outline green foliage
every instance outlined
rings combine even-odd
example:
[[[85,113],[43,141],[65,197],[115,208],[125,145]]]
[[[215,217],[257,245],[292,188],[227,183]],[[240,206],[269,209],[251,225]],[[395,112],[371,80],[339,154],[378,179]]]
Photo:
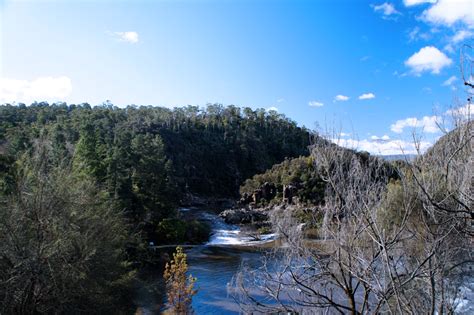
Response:
[[[246,181],[240,188],[241,196],[245,193],[250,194],[267,182],[273,184],[276,188],[278,193],[272,202],[280,202],[282,198],[282,192],[285,185],[293,185],[296,189],[296,196],[300,201],[304,203],[316,205],[321,203],[324,197],[325,186],[317,170],[311,157],[299,157],[292,159],[286,159],[282,163],[275,165],[264,173],[256,175]]]
[[[56,166],[72,164],[76,176],[93,180],[99,187],[108,193],[108,197],[113,205],[123,211],[136,232],[151,240],[159,238],[156,227],[163,219],[176,217],[176,207],[183,194],[190,193],[212,196],[231,197],[237,196],[239,186],[245,179],[269,168],[285,158],[307,154],[308,132],[284,116],[274,112],[268,113],[262,109],[239,108],[234,106],[210,105],[206,109],[190,106],[183,108],[137,107],[117,108],[108,103],[93,108],[89,104],[71,105],[60,103],[50,105],[43,102],[26,106],[22,104],[15,106],[7,104],[0,106],[0,153],[14,160],[29,150],[39,137],[51,147],[47,162]],[[8,183],[6,176],[1,182]]]
[[[160,243],[170,244],[185,243],[198,244],[206,241],[209,237],[211,231],[209,225],[199,221],[195,220],[190,221],[186,221],[174,218],[167,218],[158,223],[157,230],[157,241]]]
[[[209,224],[197,220],[193,220],[191,221],[187,221],[186,234],[186,241],[192,244],[199,244],[203,242],[208,240],[211,233],[211,228]]]
[[[14,189],[1,193],[0,199],[0,313],[11,314],[66,313],[102,313],[111,311],[119,306],[130,306],[129,288],[134,278],[134,273],[126,259],[125,246],[132,238],[128,231],[120,212],[107,201],[107,195],[89,178],[76,176],[69,167],[52,166],[48,160],[52,153],[47,145],[41,142],[31,155],[25,154],[13,165]]]
[[[170,243],[178,243],[183,241],[185,237],[186,229],[186,223],[181,220],[173,218],[168,218],[163,220],[158,224],[157,228],[157,232],[161,237],[161,242]]]
[[[269,226],[263,226],[259,228],[258,228],[257,232],[260,234],[268,234],[272,232],[272,228]]]
[[[402,210],[404,209],[403,203],[407,201],[408,197],[405,194],[402,184],[400,180],[391,180],[387,185],[387,190],[384,197],[382,205],[378,211],[378,218],[385,230],[390,231],[397,228],[402,222],[404,214]],[[413,190],[414,193],[417,190]]]

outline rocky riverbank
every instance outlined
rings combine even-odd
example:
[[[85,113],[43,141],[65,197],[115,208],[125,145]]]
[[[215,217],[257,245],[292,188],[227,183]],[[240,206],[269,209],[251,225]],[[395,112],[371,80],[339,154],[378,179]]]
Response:
[[[258,208],[254,209],[254,208],[247,207],[245,208],[241,208],[229,209],[225,210],[218,215],[225,220],[224,221],[228,224],[245,224],[260,223],[268,221],[268,213],[269,209],[265,208]]]

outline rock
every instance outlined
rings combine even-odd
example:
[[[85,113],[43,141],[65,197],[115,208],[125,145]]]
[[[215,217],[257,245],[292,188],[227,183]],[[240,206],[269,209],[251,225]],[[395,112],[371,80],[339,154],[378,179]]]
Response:
[[[263,185],[256,189],[250,194],[248,193],[244,193],[239,201],[240,206],[241,205],[246,205],[251,204],[255,206],[259,205],[262,200],[265,201],[271,201],[276,195],[277,191],[275,186],[273,183],[265,182]]]
[[[269,201],[273,199],[275,197],[276,193],[276,189],[275,185],[271,183],[265,182],[261,187],[261,196],[263,200]]]
[[[223,218],[226,223],[231,224],[245,224],[264,221],[268,220],[268,216],[265,212],[252,209],[241,208],[237,209],[232,209],[226,210],[218,215]]]
[[[291,184],[287,185],[285,185],[283,189],[283,202],[290,204],[294,203],[293,202],[293,199],[297,190],[295,186]]]
[[[246,205],[251,203],[252,201],[252,196],[247,193],[244,193],[239,201],[239,204],[242,205]]]
[[[252,196],[252,201],[256,206],[259,203],[262,197],[262,188],[261,190],[260,188],[255,190]]]

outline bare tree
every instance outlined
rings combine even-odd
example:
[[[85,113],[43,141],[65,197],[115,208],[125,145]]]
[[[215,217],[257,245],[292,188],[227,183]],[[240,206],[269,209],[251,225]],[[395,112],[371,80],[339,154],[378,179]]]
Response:
[[[469,120],[457,125],[456,129],[447,135],[446,143],[441,142],[413,163],[400,163],[394,166],[374,157],[342,148],[327,141],[316,141],[312,150],[312,156],[326,185],[325,201],[318,210],[324,214],[322,222],[311,222],[321,226],[320,232],[323,240],[317,243],[305,240],[296,220],[288,210],[276,212],[273,216],[274,226],[285,238],[287,246],[282,248],[258,270],[244,270],[235,279],[236,297],[246,311],[294,311],[304,313],[378,314],[385,313],[441,314],[454,312],[457,300],[457,288],[463,281],[464,267],[472,262],[472,124]],[[314,214],[315,221],[322,216]]]

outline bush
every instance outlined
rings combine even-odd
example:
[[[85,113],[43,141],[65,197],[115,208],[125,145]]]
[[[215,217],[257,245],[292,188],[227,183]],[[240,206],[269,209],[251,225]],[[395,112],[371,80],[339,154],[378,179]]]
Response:
[[[181,244],[185,243],[198,244],[202,243],[208,240],[211,232],[210,226],[207,224],[196,220],[190,221],[186,221],[175,218],[162,219],[158,225],[156,231],[158,243],[165,244]]]
[[[189,278],[186,273],[188,269],[187,265],[186,256],[181,247],[176,247],[176,253],[173,254],[173,260],[165,265],[164,278],[166,283],[167,293],[167,303],[168,307],[167,314],[187,314],[191,313],[191,306],[192,298],[196,293],[194,286],[196,279],[189,275]]]
[[[168,243],[166,244],[174,243],[174,244],[183,242],[185,241],[186,229],[187,226],[185,222],[179,219],[173,218],[167,218],[160,221],[157,227],[157,235],[159,243]]]

